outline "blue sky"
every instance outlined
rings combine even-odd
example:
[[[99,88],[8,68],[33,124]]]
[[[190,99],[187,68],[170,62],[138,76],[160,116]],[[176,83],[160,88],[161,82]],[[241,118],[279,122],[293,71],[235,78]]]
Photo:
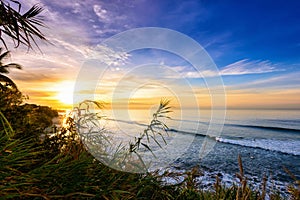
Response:
[[[83,2],[78,4],[72,2],[71,6],[62,6],[54,1],[50,7],[61,14],[65,18],[74,22],[85,23],[85,29],[92,30],[89,35],[97,41],[100,36],[105,38],[130,28],[153,26],[169,28],[184,33],[196,40],[203,45],[217,63],[222,66],[241,59],[241,57],[248,58],[255,60],[271,60],[274,62],[284,62],[288,64],[293,64],[300,61],[299,55],[300,41],[299,37],[300,27],[298,24],[300,19],[299,12],[300,2],[296,1],[291,1],[287,3],[286,1],[251,1],[242,3],[238,1],[119,1],[96,1],[88,3]],[[77,10],[83,13],[73,13]]]
[[[26,55],[22,52],[17,50],[14,54],[13,59],[23,64],[26,70],[20,72],[16,71],[11,75],[21,87],[22,91],[31,96],[33,102],[44,103],[58,103],[56,94],[63,91],[58,91],[62,83],[68,84],[70,88],[88,52],[94,51],[96,46],[100,44],[104,39],[126,30],[143,27],[162,27],[178,31],[192,38],[202,45],[214,61],[221,73],[228,95],[229,107],[237,107],[262,108],[270,106],[274,108],[300,108],[300,53],[300,11],[300,1],[261,1],[255,0],[245,2],[235,1],[201,1],[197,0],[183,1],[136,0],[132,1],[106,1],[92,0],[88,1],[32,0],[22,3],[25,9],[32,5],[38,3],[44,7],[44,17],[49,28],[44,30],[46,36],[53,45],[41,43],[42,55],[37,52],[30,52]],[[146,51],[146,53],[137,52],[130,55],[126,65],[127,69],[138,63],[156,62],[180,68],[183,75],[188,65],[179,59],[177,64],[174,55],[165,54],[158,51]],[[186,76],[190,83],[196,87],[200,87],[196,78]],[[49,82],[54,82],[53,87],[49,87]],[[260,99],[265,103],[259,103],[256,99]],[[252,104],[249,98],[255,99]],[[117,83],[109,83],[113,85]]]

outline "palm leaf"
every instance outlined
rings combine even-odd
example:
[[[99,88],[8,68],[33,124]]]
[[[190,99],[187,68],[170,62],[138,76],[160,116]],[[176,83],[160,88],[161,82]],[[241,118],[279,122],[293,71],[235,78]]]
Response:
[[[16,89],[17,89],[17,87],[15,83],[9,78],[8,77],[1,74],[0,75],[0,82],[3,82],[8,85]]]
[[[48,41],[43,34],[39,29],[39,27],[45,27],[43,22],[43,18],[38,15],[43,12],[43,8],[36,4],[29,9],[25,14],[21,15],[20,13],[21,5],[18,1],[10,0],[10,1],[19,6],[17,10],[10,6],[9,2],[5,2],[1,0],[0,3],[0,38],[5,47],[7,48],[6,44],[2,37],[2,33],[8,36],[13,40],[15,47],[17,47],[21,44],[23,44],[29,48],[32,48],[32,42],[37,48],[36,38],[41,40]]]
[[[8,57],[10,52],[8,51],[5,52],[0,55],[0,61],[5,58]],[[2,48],[0,48],[0,54],[2,52]]]
[[[22,67],[20,64],[14,63],[10,63],[5,65],[2,67],[7,68],[13,68],[20,69],[21,71]]]
[[[18,64],[14,63],[11,63],[6,65],[0,66],[0,73],[7,73],[5,74],[9,73],[8,67],[9,68],[23,69],[22,68],[22,66]]]

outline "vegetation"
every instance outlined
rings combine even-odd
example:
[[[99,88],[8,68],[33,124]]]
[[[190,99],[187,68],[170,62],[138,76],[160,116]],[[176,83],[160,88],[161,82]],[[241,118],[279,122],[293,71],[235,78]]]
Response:
[[[223,187],[217,176],[213,191],[206,191],[198,187],[194,178],[201,175],[197,168],[183,174],[184,181],[171,185],[166,185],[162,178],[173,175],[167,172],[161,175],[157,172],[140,174],[126,173],[109,168],[98,161],[87,151],[78,136],[76,118],[66,117],[65,125],[59,128],[54,127],[51,131],[52,136],[45,135],[45,129],[52,126],[52,118],[58,116],[58,112],[48,107],[24,103],[25,98],[10,79],[1,78],[0,84],[0,199],[59,199],[63,198],[90,199],[219,199],[263,199],[268,195],[270,199],[281,199],[280,193],[267,193],[265,187],[265,179],[262,183],[262,189],[258,191],[251,188],[248,184],[244,174],[241,158],[239,158],[240,171],[237,175],[239,182],[231,187]],[[0,0],[0,32],[5,34],[15,41],[15,48],[22,44],[31,49],[31,42],[35,43],[34,36],[44,40],[44,36],[35,25],[43,25],[36,16],[43,10],[39,7],[34,6],[24,14],[20,14],[21,3],[14,0]],[[131,143],[127,149],[130,153],[137,153],[141,145],[148,149],[146,144],[141,140],[156,135],[155,130],[151,128],[157,125],[163,129],[167,127],[157,119],[169,111],[166,101],[161,103],[148,128],[136,138],[135,142]],[[1,55],[1,73],[8,73],[7,69],[11,67],[21,68],[16,64],[3,65],[2,58],[7,57],[8,51]],[[290,184],[289,189],[291,199],[299,199],[299,189]],[[13,9],[10,4],[18,4],[18,10]],[[0,35],[2,42],[6,46],[1,34]]]
[[[155,158],[155,155],[152,150],[154,146],[162,148],[162,141],[166,145],[165,137],[168,128],[164,122],[163,123],[164,118],[169,118],[166,114],[170,112],[169,100],[163,99],[160,103],[157,110],[153,113],[153,117],[149,124],[138,136],[134,137],[134,141],[127,143],[118,142],[114,141],[113,134],[98,122],[105,117],[98,113],[90,112],[89,108],[95,106],[99,109],[103,107],[101,103],[94,101],[90,101],[86,100],[79,104],[79,107],[74,110],[72,118],[68,117],[68,121],[72,123],[72,127],[75,127],[74,132],[78,131],[80,133],[80,137],[88,150],[99,160],[108,166],[118,170],[138,173],[147,172],[150,165],[149,160],[148,163],[142,153],[150,151]],[[74,134],[67,133],[68,137]]]
[[[43,19],[39,14],[44,10],[40,6],[36,5],[32,6],[28,11],[23,14],[20,13],[22,7],[20,2],[16,0],[0,0],[0,39],[7,50],[8,48],[3,36],[5,35],[13,41],[15,47],[19,47],[20,44],[24,45],[29,48],[29,49],[33,47],[32,42],[37,48],[38,46],[35,38],[46,41],[46,39],[42,32],[40,31],[39,27],[44,27]],[[18,9],[14,9],[15,6]]]
[[[8,74],[9,72],[9,70],[7,69],[14,68],[21,69],[21,66],[18,64],[14,63],[4,64],[3,61],[5,58],[9,56],[9,51],[2,53],[2,48],[0,48],[0,82],[3,82],[6,86],[10,86],[14,89],[17,89],[17,87],[13,81],[11,79],[4,75],[2,74]]]
[[[23,123],[12,122],[14,129],[13,135],[9,134],[8,126],[3,126],[7,122],[2,122],[2,126],[0,133],[0,181],[0,198],[7,199],[21,198],[30,199],[34,198],[39,199],[73,198],[108,199],[264,199],[267,195],[272,199],[282,199],[279,193],[273,192],[267,193],[265,186],[265,178],[262,182],[262,186],[260,190],[255,190],[248,185],[243,168],[241,157],[239,157],[239,161],[240,171],[237,175],[239,182],[229,187],[224,187],[217,176],[213,191],[207,191],[199,188],[194,178],[201,175],[198,167],[186,173],[180,174],[170,174],[168,171],[161,175],[157,172],[142,174],[135,174],[118,171],[110,168],[96,160],[85,148],[82,142],[77,138],[76,125],[73,118],[67,118],[65,126],[58,128],[52,137],[46,137],[42,142],[39,137],[45,126],[51,124],[51,115],[55,117],[55,111],[51,112],[49,108],[25,104],[25,106],[32,115],[23,115],[24,121],[32,121],[24,130]],[[184,181],[178,183],[173,185],[166,185],[162,178],[175,175],[180,175],[184,177]],[[290,199],[299,199],[299,191],[296,187],[291,185],[289,189],[291,193]],[[19,112],[21,112],[23,108],[21,104]],[[36,115],[41,116],[36,119]],[[31,131],[31,135],[27,134]]]

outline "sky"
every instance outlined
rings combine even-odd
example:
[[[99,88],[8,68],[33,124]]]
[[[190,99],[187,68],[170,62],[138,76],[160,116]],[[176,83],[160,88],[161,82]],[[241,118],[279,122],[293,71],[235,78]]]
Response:
[[[113,105],[117,107],[140,108],[151,106],[164,97],[172,99],[174,106],[189,108],[200,106],[205,108],[212,106],[211,93],[215,90],[207,85],[206,79],[216,76],[216,72],[195,70],[192,64],[174,53],[152,48],[125,52],[112,50],[103,45],[103,41],[115,35],[135,28],[152,27],[166,28],[184,34],[198,43],[203,47],[217,68],[218,74],[222,79],[225,92],[227,108],[238,109],[300,109],[300,20],[300,1],[263,1],[255,0],[244,2],[230,0],[222,1],[202,1],[198,0],[176,1],[143,0],[105,1],[96,0],[82,1],[78,0],[68,1],[54,0],[50,1],[42,0],[21,1],[24,11],[34,4],[38,4],[44,8],[42,15],[47,27],[41,29],[50,43],[38,42],[41,51],[36,49],[28,52],[25,48],[11,49],[12,54],[9,61],[18,63],[23,66],[23,70],[11,70],[10,76],[17,84],[19,88],[24,94],[29,96],[27,102],[46,105],[56,108],[70,108],[72,104],[75,86],[82,75],[81,70],[92,59],[106,63],[107,68],[101,76],[97,74],[102,65],[93,62],[89,71],[80,84],[84,85],[89,79],[97,82],[96,89],[91,86],[86,86],[80,93],[83,99],[93,97],[107,103],[109,108]],[[134,42],[137,38],[133,37],[127,43]]]

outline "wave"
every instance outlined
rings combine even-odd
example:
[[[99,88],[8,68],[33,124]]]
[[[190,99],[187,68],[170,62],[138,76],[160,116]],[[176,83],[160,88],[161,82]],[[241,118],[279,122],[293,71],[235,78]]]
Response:
[[[179,130],[171,128],[170,127],[167,131],[178,133],[185,134],[193,134],[194,135],[206,137],[208,135],[199,133],[186,131],[182,130]]]
[[[300,155],[300,141],[298,140],[283,140],[263,139],[244,139],[240,140],[224,138],[220,137],[215,138],[217,142],[225,143],[242,146],[256,148],[258,148],[266,150],[279,152],[298,156]]]
[[[218,142],[225,143],[247,147],[256,148],[272,151],[299,156],[300,154],[300,141],[298,140],[284,140],[264,139],[247,139],[243,137],[226,137],[228,138],[210,136],[203,134],[185,131],[178,130],[174,129],[170,129],[167,131],[171,131],[176,133],[187,134],[193,134],[199,136],[205,137],[207,136],[217,141]]]
[[[173,118],[170,120],[183,122],[194,123],[209,124],[209,121],[203,121],[197,120],[199,121],[195,120],[180,119]]]
[[[267,121],[275,123],[285,123],[292,124],[290,123],[295,124],[299,124],[300,123],[300,119],[264,119],[264,121]]]
[[[269,126],[257,125],[239,124],[224,124],[225,127],[228,126],[248,128],[256,129],[260,129],[274,131],[280,131],[289,132],[300,133],[300,129],[292,128],[277,126]],[[146,124],[135,121],[126,120],[116,119],[112,119],[108,118],[107,120],[113,121],[130,124],[133,124],[146,127],[148,125]],[[171,119],[174,121],[178,121],[194,123],[199,123],[209,125],[209,122],[204,122],[191,120],[187,120]],[[201,135],[204,135],[202,134],[196,133],[192,133],[185,131],[181,131],[174,129],[170,129],[170,131],[186,133]]]
[[[226,126],[241,127],[246,128],[261,129],[274,131],[278,131],[293,132],[300,133],[300,129],[287,127],[279,126],[271,126],[255,125],[241,124],[227,123],[229,124],[224,124],[225,128]],[[171,119],[174,121],[179,121],[191,123],[198,123],[202,124],[209,125],[209,122],[203,121],[189,120],[175,119]],[[274,123],[274,124],[279,122],[284,121],[282,122],[294,123],[294,124],[299,121],[297,120],[267,120],[269,121],[273,121]],[[288,126],[288,124],[285,125]]]
[[[208,137],[218,142],[247,147],[256,148],[288,154],[299,156],[300,154],[300,140],[279,140],[264,138],[248,138],[235,136],[217,137],[207,135],[205,130],[203,133],[185,130],[179,130],[174,128],[170,128],[166,131],[170,132],[184,134],[190,134],[202,137]],[[300,130],[296,129],[287,128],[279,127],[273,127],[253,125],[230,124],[226,124],[225,126],[237,126],[247,128],[265,129],[279,131],[288,131],[300,133]],[[109,120],[124,123],[137,125],[142,127],[146,127],[148,125],[135,121],[120,120],[112,119],[106,119]]]
[[[299,156],[300,154],[300,141],[298,140],[285,140],[263,139],[249,139],[242,137],[231,137],[229,136],[225,138],[226,137],[217,137],[211,136],[204,134],[174,129],[170,129],[167,131],[171,131],[176,133],[187,134],[192,134],[203,137],[208,137],[217,141],[218,142],[247,147],[256,148],[272,151]]]
[[[276,131],[294,132],[300,133],[300,130],[299,129],[289,128],[283,127],[267,126],[253,125],[249,125],[233,124],[225,124],[225,126],[229,125],[230,126],[240,127],[249,128],[262,129]]]
[[[135,121],[124,120],[118,119],[114,119],[108,118],[105,120],[119,122],[129,124],[143,126],[144,127],[148,125],[146,124],[145,124]]]

